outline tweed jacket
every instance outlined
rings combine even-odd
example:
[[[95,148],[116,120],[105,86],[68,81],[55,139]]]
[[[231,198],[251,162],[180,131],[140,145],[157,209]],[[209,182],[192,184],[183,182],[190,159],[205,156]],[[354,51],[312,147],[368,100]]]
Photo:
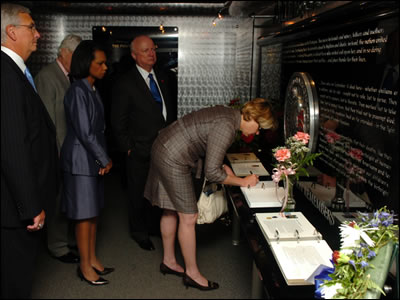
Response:
[[[205,108],[195,112],[186,115],[161,131],[156,143],[162,144],[169,154],[165,159],[171,160],[174,164],[181,165],[187,165],[194,169],[201,171],[203,161],[205,177],[210,181],[220,183],[224,181],[227,175],[221,168],[226,152],[233,142],[235,137],[235,133],[240,127],[241,118],[240,111],[231,108],[220,106]]]

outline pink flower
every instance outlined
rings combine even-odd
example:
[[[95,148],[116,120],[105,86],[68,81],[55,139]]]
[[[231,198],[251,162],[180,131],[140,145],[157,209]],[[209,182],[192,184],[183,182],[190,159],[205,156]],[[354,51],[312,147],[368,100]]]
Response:
[[[301,141],[305,144],[309,143],[308,142],[310,137],[309,134],[302,132],[298,131],[300,132],[297,132],[294,136],[294,137],[297,141]]]
[[[281,162],[286,161],[284,160],[290,159],[291,155],[290,149],[284,148],[283,149],[277,150],[275,154],[274,155],[277,160]]]
[[[325,139],[326,139],[328,143],[332,144],[338,141],[339,139],[340,141],[340,135],[339,135],[335,132],[329,132],[325,135]]]
[[[351,157],[357,160],[357,161],[361,161],[362,159],[363,154],[362,150],[355,148],[351,148],[348,153],[350,156]]]

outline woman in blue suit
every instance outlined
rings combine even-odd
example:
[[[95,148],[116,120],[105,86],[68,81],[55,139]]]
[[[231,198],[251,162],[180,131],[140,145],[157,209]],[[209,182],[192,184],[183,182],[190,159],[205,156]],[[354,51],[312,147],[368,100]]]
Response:
[[[67,217],[76,221],[75,230],[76,238],[80,256],[80,266],[78,266],[77,273],[80,278],[93,285],[102,285],[109,282],[98,275],[107,275],[115,269],[105,268],[97,257],[95,249],[96,239],[97,219],[104,202],[104,196],[103,175],[108,173],[112,166],[112,162],[106,152],[104,109],[100,96],[94,85],[95,80],[103,78],[107,69],[105,52],[91,40],[87,40],[80,43],[73,54],[71,66],[71,74],[75,80],[65,95],[64,103],[67,125],[67,134],[62,146],[61,155],[62,168],[64,172],[64,179],[63,208],[66,213]]]

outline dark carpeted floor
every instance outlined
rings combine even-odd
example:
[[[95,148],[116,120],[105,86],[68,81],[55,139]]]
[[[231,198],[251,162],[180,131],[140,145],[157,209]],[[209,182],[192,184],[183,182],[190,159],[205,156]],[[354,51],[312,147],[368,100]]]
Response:
[[[220,288],[213,291],[202,291],[192,288],[186,289],[181,278],[171,275],[162,275],[159,271],[159,267],[162,257],[162,245],[160,237],[151,237],[157,250],[153,251],[144,251],[129,237],[127,208],[125,196],[125,192],[121,186],[119,173],[115,172],[105,176],[105,194],[106,204],[101,216],[98,230],[97,253],[105,266],[115,267],[116,271],[104,277],[110,280],[110,284],[103,286],[91,286],[77,277],[76,272],[77,265],[62,263],[50,256],[44,246],[39,256],[36,275],[32,293],[32,297],[36,299],[87,298],[87,299],[100,298],[106,299],[113,298],[131,298],[168,299],[168,298],[187,299],[240,299],[251,298],[252,257],[246,243],[242,243],[238,246],[233,246],[231,242],[231,226],[227,226],[220,221],[210,224],[197,226],[197,257],[200,270],[208,279],[220,283]],[[177,258],[183,264],[183,260],[180,254],[179,246],[177,246]]]

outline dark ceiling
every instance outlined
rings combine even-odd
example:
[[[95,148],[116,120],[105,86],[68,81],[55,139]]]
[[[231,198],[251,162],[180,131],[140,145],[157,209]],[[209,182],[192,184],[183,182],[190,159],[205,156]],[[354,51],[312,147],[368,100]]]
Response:
[[[64,1],[15,1],[31,9],[33,13],[51,13],[74,14],[119,14],[142,15],[157,15],[180,16],[213,16],[220,12],[222,15],[241,16],[247,16],[253,14],[267,13],[270,14],[274,12],[274,7],[278,1],[188,1],[172,2],[168,1],[156,2],[124,2],[120,1],[104,2]]]
[[[44,12],[69,14],[67,13],[82,14],[119,14],[142,15],[198,15],[213,15],[217,14],[219,10],[223,9],[226,1],[192,2],[194,1],[168,2],[122,2],[118,1],[106,2],[59,1],[18,1],[23,5],[29,7],[33,13]]]
[[[166,1],[158,2],[154,1],[150,2],[127,2],[117,1],[105,2],[101,1],[97,2],[77,1],[40,1],[13,1],[31,9],[33,14],[62,14],[66,15],[70,14],[74,15],[78,14],[87,15],[153,15],[176,16],[212,16],[217,17],[218,12],[224,16],[239,17],[254,17],[254,26],[260,28],[267,29],[272,32],[279,31],[283,28],[292,24],[301,22],[301,21],[332,9],[352,3],[360,3],[360,1],[184,1],[176,2]]]

